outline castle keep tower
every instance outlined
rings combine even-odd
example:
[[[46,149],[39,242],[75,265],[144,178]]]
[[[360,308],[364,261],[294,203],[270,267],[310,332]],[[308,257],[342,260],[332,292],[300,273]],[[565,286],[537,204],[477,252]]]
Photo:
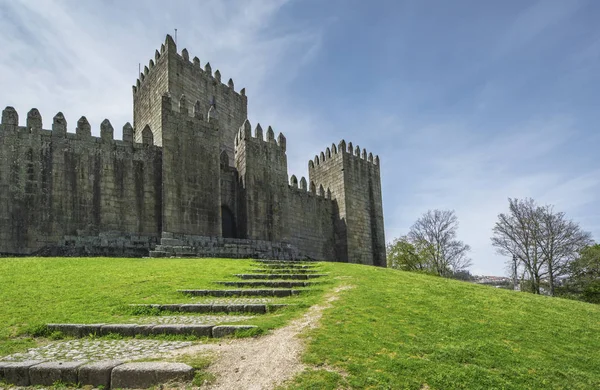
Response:
[[[232,79],[223,85],[219,70],[213,73],[208,62],[202,69],[198,58],[190,60],[186,48],[179,53],[172,38],[168,36],[133,87],[133,126],[125,123],[122,140],[114,140],[112,123],[105,119],[100,126],[100,137],[93,137],[90,124],[84,116],[79,119],[71,133],[61,112],[53,116],[51,130],[43,129],[41,114],[34,108],[27,115],[24,125],[19,125],[19,115],[11,106],[3,110],[0,125],[0,254],[22,254],[96,256],[171,256],[290,259],[304,258],[386,266],[379,158],[342,140],[309,162],[309,180],[292,175],[288,178],[286,136],[258,123],[253,131],[247,117],[247,99],[244,89],[236,93]]]
[[[163,95],[168,94],[173,98],[174,110],[179,100],[180,96],[185,95],[188,103],[204,116],[212,108],[217,111],[220,122],[220,150],[225,150],[231,158],[234,152],[234,141],[237,131],[247,117],[247,99],[244,88],[239,93],[235,92],[233,80],[229,79],[227,85],[222,83],[220,71],[216,70],[213,75],[210,63],[206,63],[202,69],[199,59],[195,56],[191,62],[186,48],[179,54],[175,43],[171,36],[167,35],[165,42],[160,49],[144,68],[142,73],[133,88],[133,125],[135,129],[134,139],[137,143],[142,141],[141,131],[148,125],[154,136],[155,145],[163,146],[162,138],[161,101]]]

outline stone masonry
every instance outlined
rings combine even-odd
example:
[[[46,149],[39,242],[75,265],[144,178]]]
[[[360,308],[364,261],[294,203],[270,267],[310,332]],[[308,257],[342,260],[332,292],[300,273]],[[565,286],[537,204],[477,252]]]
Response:
[[[253,130],[247,118],[247,100],[245,89],[235,92],[233,80],[222,84],[220,71],[213,72],[208,62],[202,69],[199,58],[190,59],[186,48],[179,53],[173,39],[168,36],[133,87],[133,127],[128,122],[123,128],[123,140],[114,140],[112,124],[107,120],[101,123],[100,137],[93,137],[86,117],[79,118],[74,134],[67,132],[67,122],[61,112],[53,118],[51,130],[43,130],[41,114],[34,108],[27,114],[24,126],[19,124],[19,116],[11,106],[3,110],[0,128],[0,254],[145,256],[151,251],[155,256],[181,254],[202,256],[306,258],[386,266],[379,158],[343,140],[309,161],[309,180],[287,175],[286,137],[269,127],[265,130],[258,124]]]

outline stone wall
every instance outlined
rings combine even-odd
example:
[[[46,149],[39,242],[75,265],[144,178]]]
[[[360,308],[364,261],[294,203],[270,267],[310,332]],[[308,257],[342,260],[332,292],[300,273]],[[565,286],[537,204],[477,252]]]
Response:
[[[173,105],[170,97],[162,96],[163,162],[163,229],[170,232],[209,236],[221,236],[220,163],[219,149],[220,129],[219,123],[215,118],[203,119],[196,110],[193,116],[189,112],[185,98],[180,99],[178,112],[172,109]]]
[[[10,106],[3,111],[0,129],[0,253],[24,254],[33,252],[47,245],[54,245],[66,235],[86,234],[93,235],[106,231],[134,232],[157,236],[162,229],[161,201],[162,181],[162,151],[157,146],[132,143],[132,128],[128,124],[123,128],[124,141],[113,140],[113,128],[107,120],[101,124],[101,137],[92,137],[89,122],[83,117],[77,122],[76,134],[68,133],[66,120],[60,112],[53,119],[52,130],[43,130],[41,116],[35,108],[27,114],[26,126],[19,126],[18,114]]]
[[[369,161],[365,150],[361,151],[357,145],[353,155],[351,151],[352,147],[349,143],[348,153],[345,154],[344,165],[346,196],[346,214],[348,251],[351,261],[364,264],[380,266],[386,266],[382,203],[380,177],[379,158],[374,163],[372,157]]]
[[[54,244],[50,244],[33,253],[36,256],[49,256],[53,257],[62,256],[95,257],[146,257],[149,253],[159,242],[159,237],[155,234],[150,235],[125,233],[121,232],[109,232],[111,231],[92,236],[80,235],[70,235],[66,236]]]
[[[154,60],[150,60],[148,66],[145,66],[138,79],[133,87],[133,125],[135,129],[134,136],[135,142],[142,143],[142,131],[147,125],[152,131],[155,145],[162,146],[162,127],[161,118],[162,96],[169,91],[168,57],[166,51],[165,45],[162,45],[161,52],[156,51]]]
[[[287,171],[286,141],[284,136],[280,133],[276,142],[273,130],[269,126],[264,139],[262,127],[258,124],[252,137],[250,123],[245,121],[235,140],[235,160],[241,183],[240,188],[243,204],[240,208],[240,233],[242,238],[272,241],[287,241],[289,237],[289,211],[287,207],[288,186]]]
[[[309,177],[312,185],[322,186],[331,192],[332,197],[337,203],[337,211],[334,215],[336,230],[336,245],[337,255],[340,261],[373,265],[385,266],[385,245],[380,177],[379,160],[358,146],[354,149],[352,143],[347,144],[342,140],[338,146],[333,145],[309,162]]]
[[[291,180],[291,185],[288,190],[289,191],[287,208],[289,217],[286,223],[290,233],[289,242],[296,247],[303,256],[317,260],[338,261],[335,245],[334,214],[336,207],[335,202],[326,198],[324,194],[319,194],[314,191],[307,191],[306,186],[299,188],[294,175]]]
[[[344,157],[342,153],[338,154],[336,144],[332,144],[331,148],[327,148],[320,156],[315,156],[314,160],[309,161],[309,180],[312,187],[322,186],[326,192],[331,194],[331,198],[335,200],[336,206],[334,210],[333,221],[335,233],[334,243],[337,261],[348,262],[347,241],[346,212],[346,192],[344,170]]]

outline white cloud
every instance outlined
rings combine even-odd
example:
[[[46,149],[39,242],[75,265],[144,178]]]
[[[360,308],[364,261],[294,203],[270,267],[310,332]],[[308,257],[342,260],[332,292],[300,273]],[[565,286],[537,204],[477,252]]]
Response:
[[[74,131],[74,124],[81,115],[86,115],[92,124],[94,133],[98,135],[100,122],[107,117],[112,121],[118,134],[125,121],[131,121],[132,104],[131,87],[135,82],[139,62],[143,68],[163,41],[165,33],[173,33],[173,27],[178,28],[178,49],[188,48],[191,55],[200,57],[203,64],[209,60],[214,69],[220,69],[225,79],[234,78],[237,88],[248,87],[251,117],[259,117],[272,111],[285,111],[287,106],[272,103],[284,101],[277,95],[285,93],[285,80],[273,81],[276,71],[284,68],[287,81],[304,65],[319,48],[319,31],[304,32],[291,26],[277,35],[264,33],[287,0],[219,1],[203,2],[202,7],[192,7],[189,2],[175,1],[165,7],[163,2],[118,2],[109,7],[101,3],[49,0],[41,1],[25,0],[17,2],[6,2],[1,5],[6,10],[0,24],[0,34],[6,38],[0,58],[1,103],[15,106],[22,117],[32,106],[40,109],[47,128],[55,112],[63,111],[69,123],[69,131]],[[305,58],[305,62],[292,60],[294,58]]]

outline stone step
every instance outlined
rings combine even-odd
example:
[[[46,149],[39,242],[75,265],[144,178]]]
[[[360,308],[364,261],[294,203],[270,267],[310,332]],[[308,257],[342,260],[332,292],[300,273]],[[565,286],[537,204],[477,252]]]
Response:
[[[273,274],[315,274],[319,272],[321,271],[317,269],[288,269],[278,268],[272,269],[268,268],[266,269],[262,268],[264,269],[252,269],[249,271],[254,273]]]
[[[184,244],[185,243],[181,240],[172,238],[168,238],[162,237],[160,243],[163,246],[183,246]]]
[[[299,265],[314,264],[317,262],[311,261],[291,260],[282,260],[262,259],[256,259],[255,261],[260,263],[267,264],[280,264],[295,265]]]
[[[152,252],[160,252],[165,253],[166,256],[196,256],[196,252],[194,248],[189,246],[175,246],[161,245],[157,245]]]
[[[265,269],[303,269],[305,270],[314,269],[317,267],[314,265],[297,265],[291,264],[293,265],[279,264],[262,264],[259,266]]]
[[[154,251],[150,251],[149,253],[149,257],[154,258],[162,258],[167,257],[169,256],[167,252],[156,250]]]
[[[304,274],[282,273],[273,273],[269,274],[259,273],[257,274],[236,274],[235,276],[245,280],[252,279],[277,279],[300,280],[305,280],[319,278],[328,275],[326,274]]]
[[[143,389],[152,388],[158,385],[169,382],[189,382],[194,378],[195,370],[191,367],[182,363],[139,362],[127,363],[115,367],[111,373],[111,387],[114,389]]]
[[[180,312],[191,313],[242,313],[263,314],[288,306],[284,304],[134,304],[128,306],[135,307],[143,307],[152,309],[156,309],[160,311]]]
[[[279,297],[287,297],[299,294],[308,290],[282,289],[238,289],[234,290],[179,290],[177,291],[187,295],[200,296],[226,297],[243,296]]]
[[[259,281],[220,281],[214,282],[222,285],[236,287],[261,287],[284,288],[309,287],[314,284],[313,282],[291,281],[280,281],[263,280]]]
[[[174,238],[174,234],[171,232],[162,232],[161,234],[161,238]]]
[[[158,335],[189,335],[199,337],[221,337],[233,334],[237,331],[253,329],[258,328],[253,325],[204,325],[170,324],[153,325],[151,324],[144,325],[134,324],[47,324],[48,330],[51,332],[59,331],[65,335],[78,338],[86,337],[90,335],[103,336],[113,334],[128,337]]]
[[[115,360],[86,363],[88,362],[56,361],[51,362],[39,361],[5,362],[0,361],[0,381],[9,384],[20,386],[54,386],[57,382],[66,385],[77,385],[108,389],[113,388],[147,388],[169,382],[188,382],[193,379],[195,370],[191,367],[182,363],[153,362],[149,363],[125,363]]]

